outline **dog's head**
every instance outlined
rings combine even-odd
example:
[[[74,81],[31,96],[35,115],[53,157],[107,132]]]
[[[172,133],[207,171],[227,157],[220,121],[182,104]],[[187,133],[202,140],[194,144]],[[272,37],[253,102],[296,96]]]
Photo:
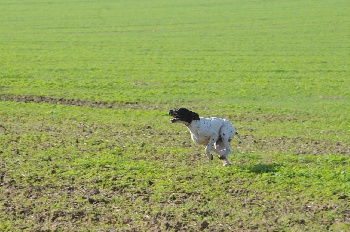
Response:
[[[182,123],[188,125],[194,120],[198,120],[200,119],[198,114],[189,110],[185,108],[179,108],[181,109],[170,110],[168,114],[174,118],[170,120],[172,124],[173,123]]]

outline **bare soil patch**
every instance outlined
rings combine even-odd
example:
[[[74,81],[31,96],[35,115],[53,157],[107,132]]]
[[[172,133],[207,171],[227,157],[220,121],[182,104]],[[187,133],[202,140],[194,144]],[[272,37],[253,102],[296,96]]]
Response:
[[[155,106],[153,107],[142,104],[136,101],[134,102],[117,102],[97,101],[83,100],[79,99],[65,98],[61,98],[63,97],[58,98],[47,96],[24,95],[18,95],[0,94],[0,101],[20,102],[29,103],[36,103],[53,104],[58,105],[79,106],[83,107],[102,108],[122,108],[139,109],[143,109],[158,108]]]

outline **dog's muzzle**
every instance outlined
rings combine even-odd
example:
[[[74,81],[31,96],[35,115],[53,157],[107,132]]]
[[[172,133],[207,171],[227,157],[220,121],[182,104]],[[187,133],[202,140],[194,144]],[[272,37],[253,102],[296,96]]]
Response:
[[[179,117],[178,119],[176,111],[170,110],[169,113],[170,116],[175,117],[169,121],[171,122],[172,123],[173,123],[179,120]]]

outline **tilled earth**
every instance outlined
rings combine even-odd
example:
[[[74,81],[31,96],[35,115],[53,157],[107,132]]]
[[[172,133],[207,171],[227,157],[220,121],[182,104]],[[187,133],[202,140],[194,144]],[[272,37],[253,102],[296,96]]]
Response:
[[[15,122],[5,119],[0,125],[0,131],[2,138],[0,152],[0,230],[50,231],[54,230],[75,231],[88,230],[113,231],[117,228],[126,231],[194,231],[198,230],[219,231],[254,231],[313,230],[338,228],[341,232],[350,224],[349,195],[346,191],[331,190],[331,196],[319,197],[305,196],[301,189],[299,194],[287,188],[282,192],[271,192],[253,188],[256,176],[240,177],[236,175],[236,169],[221,176],[212,176],[210,169],[200,172],[179,172],[188,168],[199,169],[206,156],[179,156],[166,147],[180,147],[195,153],[202,149],[194,146],[189,139],[188,132],[169,133],[165,130],[160,132],[154,125],[145,125],[135,129],[121,123],[117,125],[77,122],[69,119],[66,123],[46,121]],[[238,143],[238,150],[243,149],[245,153],[310,155],[325,156],[329,154],[350,155],[349,142],[343,141],[332,142],[325,140],[314,140],[301,137],[292,138],[284,137],[258,137],[251,135],[241,136],[247,144]],[[0,100],[5,101],[56,104],[102,108],[117,108],[122,106],[115,103],[82,101],[47,97],[0,95]],[[102,161],[98,154],[110,154],[123,157],[135,162],[149,162],[149,168],[156,168],[152,176],[136,167],[120,166],[116,162]],[[124,103],[125,108],[141,107],[136,103]],[[277,172],[277,165],[264,172]],[[160,137],[153,146],[149,146],[156,136]],[[186,140],[178,138],[186,136]],[[266,184],[274,185],[273,181]],[[198,186],[193,188],[187,186]]]

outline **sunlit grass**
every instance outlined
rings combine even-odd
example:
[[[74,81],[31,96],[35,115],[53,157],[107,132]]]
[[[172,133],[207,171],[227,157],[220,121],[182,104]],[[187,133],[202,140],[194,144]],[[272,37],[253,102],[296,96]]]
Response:
[[[0,59],[0,230],[145,230],[195,231],[199,230],[232,231],[236,230],[317,231],[329,230],[344,231],[349,229],[350,170],[349,165],[349,63],[348,44],[349,32],[348,1],[338,0],[334,2],[292,1],[281,2],[251,1],[101,1],[62,1],[53,2],[37,1],[5,1],[1,16]],[[186,128],[169,122],[168,110],[174,107],[187,107],[204,117],[215,116],[228,118],[235,126],[247,144],[240,143],[236,138],[231,143],[232,153],[229,158],[233,165],[224,169],[217,158],[210,162],[203,153],[203,147],[194,145]]]

